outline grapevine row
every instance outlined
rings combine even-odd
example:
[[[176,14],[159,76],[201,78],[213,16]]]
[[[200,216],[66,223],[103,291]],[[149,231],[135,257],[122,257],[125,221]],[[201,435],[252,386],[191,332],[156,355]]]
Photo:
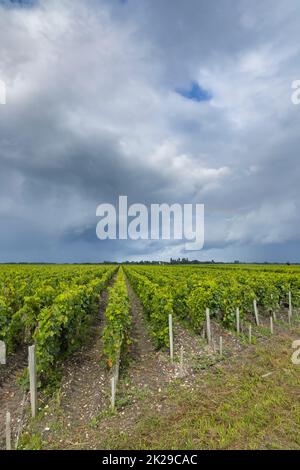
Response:
[[[276,271],[272,269],[268,270],[236,268],[222,269],[183,266],[185,267],[134,266],[128,268],[128,275],[136,286],[137,293],[141,299],[146,311],[151,312],[155,309],[155,301],[153,307],[153,292],[163,292],[169,299],[167,311],[157,314],[162,325],[160,332],[158,324],[152,313],[148,314],[150,323],[154,323],[156,334],[161,340],[158,345],[167,344],[167,313],[174,312],[178,318],[189,322],[197,332],[202,327],[205,317],[205,309],[209,308],[212,315],[217,317],[226,326],[233,326],[235,322],[236,307],[240,309],[241,319],[253,311],[253,300],[256,299],[260,308],[267,313],[277,310],[288,303],[288,292],[292,294],[294,307],[300,307],[300,272],[281,269]]]
[[[127,348],[130,344],[130,332],[131,324],[130,307],[124,272],[121,267],[118,272],[116,280],[113,286],[108,289],[109,295],[108,304],[105,313],[105,327],[103,331],[103,352],[106,358],[108,366],[111,367],[116,365],[120,357],[121,351]]]

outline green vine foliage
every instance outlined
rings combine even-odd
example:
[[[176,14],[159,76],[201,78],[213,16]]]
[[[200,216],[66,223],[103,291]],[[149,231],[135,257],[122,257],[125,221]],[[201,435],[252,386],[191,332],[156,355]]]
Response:
[[[131,320],[129,299],[126,284],[124,272],[121,267],[118,272],[116,280],[113,286],[109,288],[109,298],[107,307],[105,313],[105,326],[102,337],[103,343],[103,352],[107,362],[108,368],[116,365],[120,357],[121,351],[127,350],[131,343],[130,338]]]
[[[128,268],[126,272],[135,291],[141,301],[149,321],[150,329],[153,338],[157,347],[160,348],[169,345],[169,339],[168,316],[169,314],[173,314],[173,297],[169,288],[164,286],[163,287],[153,282],[143,275],[136,272],[134,269]]]
[[[218,265],[209,267],[179,266],[134,266],[126,268],[129,277],[146,310],[152,328],[158,340],[158,346],[168,344],[167,314],[173,311],[177,318],[184,322],[188,321],[197,333],[201,329],[205,320],[205,309],[209,307],[212,317],[216,317],[227,327],[234,328],[236,320],[236,309],[239,308],[241,321],[248,314],[253,316],[253,300],[256,299],[261,314],[269,315],[270,311],[275,311],[288,304],[288,293],[291,292],[293,307],[300,308],[300,271],[298,267],[279,267],[271,266],[267,268],[260,266],[227,266]],[[165,302],[170,308],[156,313],[153,299],[157,292],[167,296],[170,301]]]
[[[76,350],[84,341],[87,330],[99,307],[99,297],[101,292],[107,285],[115,270],[114,268],[110,268],[100,279],[93,279],[88,284],[71,287],[66,291],[58,295],[52,304],[42,309],[38,317],[38,323],[33,336],[33,340],[37,347],[37,361],[38,371],[42,382],[47,380],[47,374],[49,367],[53,366],[58,360],[62,359]]]

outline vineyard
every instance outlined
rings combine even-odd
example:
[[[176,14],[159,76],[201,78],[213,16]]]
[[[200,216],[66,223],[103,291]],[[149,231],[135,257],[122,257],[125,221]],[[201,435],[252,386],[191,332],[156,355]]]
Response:
[[[37,347],[38,365],[39,376],[44,379],[49,371],[48,367],[61,357],[73,351],[78,347],[89,325],[91,317],[96,313],[100,294],[107,285],[114,272],[113,268],[106,269],[85,267],[77,268],[43,268],[29,267],[16,269],[9,267],[0,272],[1,291],[0,300],[0,339],[5,342],[9,353],[14,351],[21,345],[35,343]]]
[[[279,269],[229,268],[220,268],[162,267],[135,267],[125,270],[145,309],[151,326],[154,339],[159,347],[168,345],[168,315],[173,312],[178,320],[188,322],[196,332],[200,332],[205,319],[205,309],[209,308],[212,316],[216,318],[226,327],[233,328],[236,320],[236,309],[239,308],[242,320],[253,313],[253,303],[255,299],[264,316],[268,318],[272,314],[288,304],[290,291],[294,307],[298,308],[300,304],[300,270],[283,268]]]
[[[128,390],[145,389],[150,394],[167,387],[175,380],[182,380],[191,388],[197,380],[196,372],[236,356],[247,347],[269,341],[270,334],[276,333],[298,327],[298,312],[300,305],[300,268],[292,266],[224,265],[180,266],[162,265],[128,265],[120,266],[98,265],[56,266],[28,265],[18,266],[9,265],[0,267],[0,339],[6,346],[7,360],[0,370],[0,417],[4,426],[6,409],[17,416],[20,410],[14,410],[16,399],[9,403],[9,393],[18,398],[23,392],[28,399],[29,376],[23,359],[28,346],[35,345],[37,382],[40,420],[31,420],[26,398],[21,411],[24,440],[20,439],[21,448],[35,447],[27,435],[39,435],[44,424],[44,406],[48,407],[57,390],[61,390],[63,410],[75,409],[74,413],[82,413],[74,421],[75,429],[79,421],[93,422],[94,432],[101,426],[111,426],[109,410],[115,415],[120,409],[132,419],[139,413],[133,391],[128,395]],[[51,446],[46,438],[40,438],[39,447]],[[64,410],[63,414],[72,422],[72,413]],[[212,332],[208,331],[208,316],[212,324]],[[18,432],[14,427],[11,434],[15,437]],[[254,335],[248,338],[249,326]],[[224,353],[220,351],[224,341]],[[126,406],[126,400],[134,404]],[[15,416],[15,423],[21,419]]]

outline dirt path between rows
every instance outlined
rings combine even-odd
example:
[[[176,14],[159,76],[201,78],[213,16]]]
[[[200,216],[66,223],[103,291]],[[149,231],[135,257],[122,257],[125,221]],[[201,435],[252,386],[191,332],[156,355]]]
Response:
[[[102,360],[102,335],[104,324],[104,314],[108,300],[108,293],[105,289],[101,298],[99,313],[95,322],[90,331],[90,335],[88,343],[69,360],[64,369],[64,375],[61,386],[61,406],[66,416],[65,416],[71,426],[81,426],[81,423],[90,420],[98,411],[103,405],[104,392],[107,379],[107,374]]]
[[[155,392],[171,380],[174,374],[174,366],[171,364],[167,353],[156,350],[151,339],[141,303],[127,280],[127,289],[131,307],[132,323],[132,345],[130,357],[131,363],[128,372],[128,379],[134,386],[140,389],[146,388]]]

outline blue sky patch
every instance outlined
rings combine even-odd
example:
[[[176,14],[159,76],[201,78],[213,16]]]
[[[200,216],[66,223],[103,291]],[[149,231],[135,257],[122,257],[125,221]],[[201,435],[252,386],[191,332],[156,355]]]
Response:
[[[201,87],[196,81],[192,81],[189,87],[185,88],[184,87],[176,88],[176,92],[185,98],[188,99],[198,102],[208,101],[211,100],[212,96],[211,92]]]

